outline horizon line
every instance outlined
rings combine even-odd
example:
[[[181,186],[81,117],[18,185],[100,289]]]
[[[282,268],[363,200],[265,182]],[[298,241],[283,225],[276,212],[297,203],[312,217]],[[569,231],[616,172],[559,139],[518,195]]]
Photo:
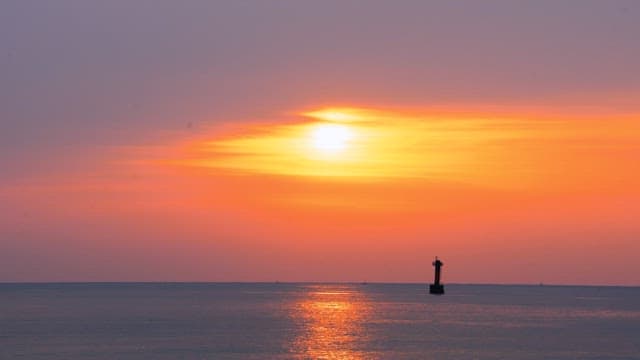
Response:
[[[321,284],[364,285],[429,285],[431,282],[392,282],[370,281],[278,281],[273,281],[0,281],[0,285],[53,285],[58,284],[62,285],[66,284],[70,285],[77,284],[282,284],[286,285],[307,284]],[[443,285],[464,286],[521,286],[544,287],[614,287],[639,288],[640,284],[635,285],[623,284],[579,284],[557,283],[491,283],[454,282],[450,283],[443,283]]]

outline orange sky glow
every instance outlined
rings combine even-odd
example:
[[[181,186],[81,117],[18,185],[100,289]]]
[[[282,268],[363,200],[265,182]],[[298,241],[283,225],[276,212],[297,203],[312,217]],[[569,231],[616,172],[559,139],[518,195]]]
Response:
[[[502,1],[482,2],[424,1],[366,1],[366,12],[359,1],[277,2],[254,1],[128,2],[1,2],[0,40],[6,50],[0,62],[0,281],[309,281],[430,282],[434,256],[444,260],[444,283],[616,284],[640,286],[640,41],[640,4],[631,0],[579,2]]]
[[[448,182],[502,189],[590,189],[620,185],[628,187],[637,181],[637,140],[640,135],[640,126],[634,117],[594,118],[534,118],[525,116],[476,115],[448,113],[437,114],[353,108],[325,108],[301,113],[296,121],[267,123],[242,124],[204,140],[190,144],[190,152],[180,159],[174,159],[176,164],[214,169],[221,172],[309,177],[332,177],[347,181],[388,181],[400,180]]]
[[[635,257],[640,248],[634,237],[639,229],[634,214],[640,213],[639,122],[629,116],[567,116],[407,110],[348,107],[330,107],[297,112],[272,120],[224,124],[161,146],[121,148],[105,163],[97,164],[91,175],[53,177],[46,185],[24,184],[3,191],[5,199],[16,203],[16,212],[42,219],[37,228],[22,228],[27,233],[99,233],[89,243],[72,235],[60,238],[58,245],[74,247],[78,252],[110,254],[105,260],[87,257],[86,263],[69,267],[68,272],[82,268],[92,278],[101,278],[101,269],[115,259],[123,264],[122,274],[135,270],[141,280],[147,279],[137,266],[142,265],[153,279],[161,273],[169,279],[244,280],[428,281],[430,260],[437,254],[446,260],[445,279],[450,282],[635,283],[629,269],[639,270]],[[614,254],[617,259],[604,274],[589,265]],[[10,221],[29,223],[19,217]]]

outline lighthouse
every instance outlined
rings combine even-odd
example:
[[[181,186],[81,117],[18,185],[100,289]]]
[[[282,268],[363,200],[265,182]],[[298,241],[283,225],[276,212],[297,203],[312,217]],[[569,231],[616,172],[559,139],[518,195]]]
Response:
[[[443,295],[444,293],[444,286],[440,283],[441,273],[441,268],[443,265],[442,261],[441,261],[436,257],[434,262],[431,264],[434,266],[435,270],[434,283],[429,286],[429,290],[430,294],[439,295]]]

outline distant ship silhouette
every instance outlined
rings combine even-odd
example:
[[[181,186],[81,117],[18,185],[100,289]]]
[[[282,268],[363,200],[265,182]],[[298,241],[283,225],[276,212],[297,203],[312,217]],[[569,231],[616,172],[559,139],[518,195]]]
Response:
[[[436,256],[435,260],[432,264],[435,268],[435,270],[434,283],[429,286],[429,290],[430,294],[438,295],[442,295],[446,292],[444,290],[444,285],[440,283],[441,273],[441,267],[443,266],[443,262],[439,260],[437,256]]]

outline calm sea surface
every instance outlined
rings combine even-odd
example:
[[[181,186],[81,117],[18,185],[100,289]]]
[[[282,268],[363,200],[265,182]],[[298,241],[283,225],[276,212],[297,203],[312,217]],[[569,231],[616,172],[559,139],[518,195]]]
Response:
[[[454,285],[447,285],[445,296],[429,296],[425,285],[407,284],[307,284],[137,283],[90,284],[0,284],[0,359],[640,359],[640,288],[598,287]]]

